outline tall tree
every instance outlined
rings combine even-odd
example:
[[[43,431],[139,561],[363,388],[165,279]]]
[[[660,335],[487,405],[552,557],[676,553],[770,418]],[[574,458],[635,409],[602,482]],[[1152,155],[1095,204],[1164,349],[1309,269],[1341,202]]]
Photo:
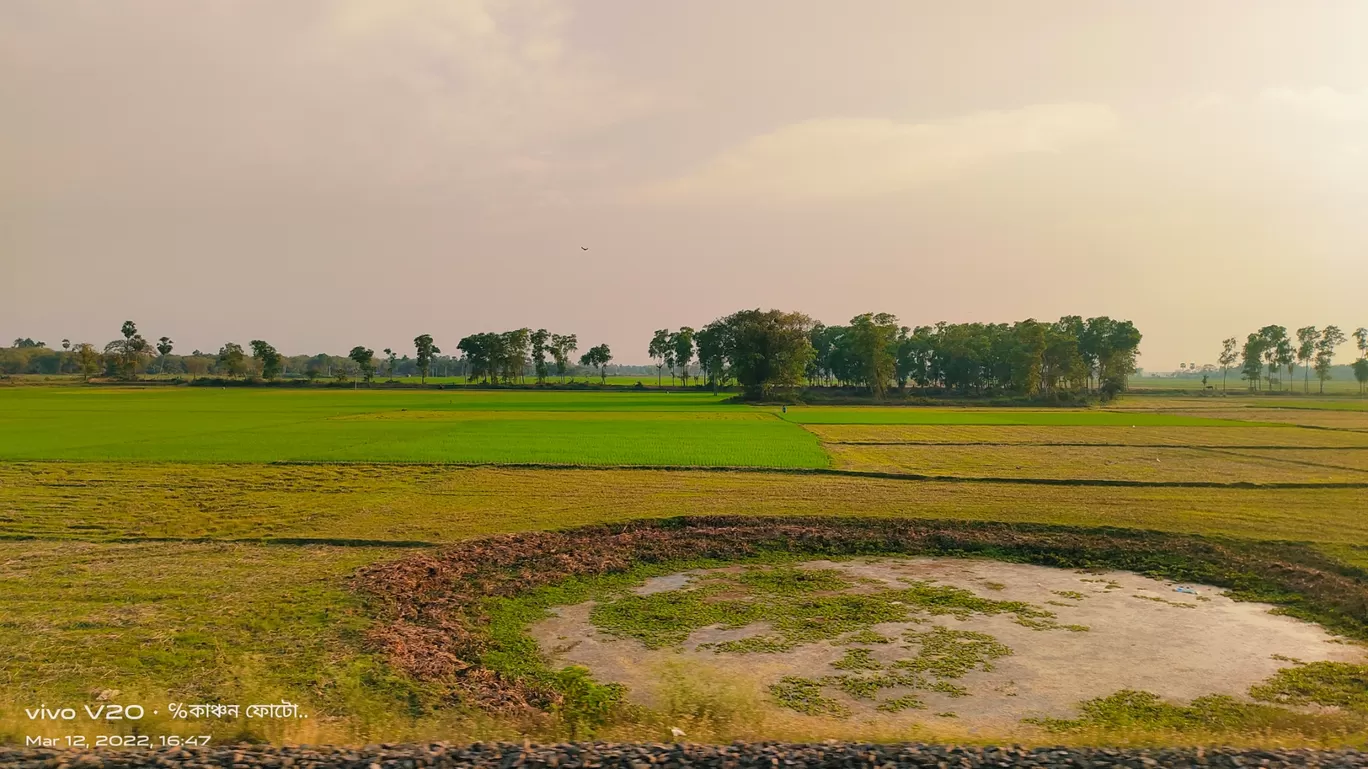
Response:
[[[1112,320],[1105,316],[1083,320],[1080,332],[1080,351],[1090,373],[1089,377],[1090,381],[1095,373],[1100,388],[1104,362],[1110,356],[1109,341],[1111,332]]]
[[[101,356],[90,343],[81,343],[76,346],[76,356],[79,367],[83,377],[83,381],[88,381],[91,375],[98,372],[101,364]]]
[[[149,349],[149,345],[139,333],[133,321],[127,320],[121,326],[122,339],[114,341],[105,346],[106,361],[120,378],[132,380],[137,378],[137,369],[144,353]]]
[[[1353,337],[1360,356],[1352,364],[1353,375],[1360,386],[1360,395],[1364,395],[1365,387],[1368,382],[1368,327],[1359,327],[1353,333]]]
[[[573,334],[565,335],[556,334],[552,336],[550,349],[560,381],[564,382],[569,365],[571,354],[577,350],[577,336]]]
[[[1279,346],[1285,344],[1287,337],[1285,327],[1274,325],[1262,327],[1259,332],[1262,342],[1263,359],[1268,371],[1267,381],[1270,391],[1275,385],[1275,381],[1281,378],[1276,375],[1281,368],[1279,360]]]
[[[1365,385],[1368,385],[1368,327],[1359,327],[1352,333],[1360,356],[1352,364],[1353,373],[1360,386],[1360,395],[1365,394]]]
[[[706,325],[696,333],[695,337],[699,362],[707,382],[716,395],[726,376],[727,327],[722,322],[715,321]]]
[[[420,374],[420,383],[425,384],[426,377],[429,373],[434,356],[441,352],[434,344],[432,335],[423,334],[413,339],[416,351],[416,364]]]
[[[658,387],[662,386],[662,377],[667,358],[671,357],[670,352],[670,331],[666,329],[658,329],[654,333],[648,347],[648,356],[655,361],[658,372]]]
[[[1249,388],[1257,391],[1262,374],[1262,357],[1264,350],[1264,339],[1257,333],[1250,333],[1247,338],[1242,350],[1242,374],[1250,383]]]
[[[249,344],[253,358],[257,360],[261,367],[261,375],[263,379],[270,380],[276,379],[279,375],[281,370],[282,357],[274,347],[263,340],[251,340]]]
[[[374,351],[363,346],[355,346],[349,353],[347,357],[356,364],[358,370],[365,382],[369,384],[372,378],[375,368],[374,363]]]
[[[548,341],[552,336],[545,328],[537,330],[530,335],[531,354],[537,385],[544,384],[548,371],[546,356],[548,348]]]
[[[531,330],[526,327],[498,335],[500,340],[499,348],[502,378],[506,382],[515,382],[523,376],[528,362]]]
[[[156,349],[160,356],[159,373],[165,374],[167,356],[171,353],[174,347],[174,342],[166,336],[162,336],[158,341]]]
[[[589,349],[580,359],[580,364],[593,368],[597,368],[601,378],[601,383],[606,384],[606,367],[612,359],[612,355],[608,344],[600,344]]]
[[[1047,344],[1046,335],[1046,327],[1032,318],[1014,325],[1010,341],[1009,372],[1004,379],[1009,382],[1013,390],[1032,396],[1044,390],[1044,356]]]
[[[853,356],[857,364],[856,376],[858,381],[866,387],[875,398],[883,398],[896,371],[896,350],[899,331],[898,318],[888,313],[865,313],[850,320],[849,335]]]
[[[193,354],[190,356],[183,358],[183,365],[188,373],[190,373],[192,379],[205,374],[208,372],[210,362],[208,358],[200,354]]]
[[[1297,329],[1296,334],[1298,343],[1296,351],[1297,360],[1302,364],[1304,371],[1304,393],[1309,393],[1309,378],[1313,361],[1320,336],[1318,329],[1314,326],[1308,326]]]
[[[1289,377],[1287,388],[1290,391],[1293,385],[1293,378],[1295,362],[1295,349],[1292,344],[1290,339],[1285,335],[1276,342],[1276,353],[1275,358],[1280,367],[1286,369]],[[1281,372],[1278,378],[1281,379]]]
[[[1222,345],[1222,351],[1218,358],[1223,377],[1222,392],[1226,392],[1226,380],[1228,371],[1239,359],[1239,355],[1237,351],[1238,341],[1234,336],[1223,340]]]
[[[230,376],[240,376],[246,372],[246,357],[243,348],[235,342],[229,342],[222,346],[217,356],[217,365],[222,372],[226,372]]]
[[[804,373],[815,352],[808,336],[814,322],[802,313],[755,309],[736,312],[722,320],[727,326],[728,366],[749,398],[766,398],[777,390],[793,388],[801,384]]]
[[[670,335],[670,344],[674,365],[678,367],[683,385],[688,386],[689,371],[688,367],[694,356],[694,329],[686,326],[681,328],[676,332]]]
[[[1135,372],[1139,345],[1143,337],[1131,321],[1115,321],[1103,318],[1107,321],[1107,334],[1103,348],[1099,358],[1099,375],[1100,389],[1105,397],[1110,397],[1125,390],[1130,376]]]
[[[497,335],[489,333],[481,333],[467,336],[458,341],[458,349],[463,355],[468,367],[467,377],[469,381],[474,381],[484,378],[486,382],[494,372],[495,349],[497,345]]]
[[[1324,382],[1330,379],[1335,349],[1346,341],[1344,333],[1336,326],[1330,325],[1323,330],[1317,345],[1315,368],[1320,385],[1320,393],[1324,394]]]

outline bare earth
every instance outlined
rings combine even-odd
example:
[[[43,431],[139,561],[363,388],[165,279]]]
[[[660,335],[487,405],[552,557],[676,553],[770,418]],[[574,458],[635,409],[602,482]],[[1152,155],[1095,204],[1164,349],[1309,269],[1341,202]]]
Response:
[[[1026,601],[1056,613],[1059,623],[1089,626],[1089,631],[1035,630],[1016,624],[1009,615],[977,616],[962,621],[949,616],[929,617],[930,623],[991,634],[1014,652],[994,662],[992,672],[974,671],[956,682],[968,688],[971,696],[954,698],[937,692],[917,692],[928,707],[893,715],[875,712],[874,703],[827,691],[850,707],[853,719],[896,724],[930,723],[952,712],[967,731],[1003,731],[1031,716],[1073,717],[1079,702],[1128,689],[1149,691],[1178,703],[1211,693],[1244,697],[1250,687],[1292,664],[1273,655],[1310,662],[1324,660],[1361,662],[1368,658],[1363,647],[1339,642],[1318,625],[1271,613],[1269,604],[1234,602],[1212,587],[1190,585],[1199,595],[1174,591],[1175,585],[1124,572],[1087,573],[986,560],[884,558],[841,562],[811,561],[802,568],[841,570],[853,576],[881,580],[891,588],[905,587],[899,576],[963,588],[990,599]],[[648,650],[636,641],[600,634],[589,622],[590,603],[558,608],[555,616],[533,625],[531,633],[556,666],[583,665],[599,680],[624,683],[635,701],[657,705],[662,670],[682,668],[691,676],[726,682],[763,699],[768,685],[787,675],[816,679],[839,671],[829,667],[851,647],[866,648],[884,664],[908,654],[900,644],[839,644],[825,641],[803,645],[788,653],[722,653],[697,648],[698,644],[749,637],[765,631],[761,625],[726,631],[711,628],[693,633],[681,649]],[[690,584],[690,573],[649,580],[638,593],[678,590]],[[873,629],[895,639],[907,629],[927,630],[929,624],[889,623]],[[1083,593],[1081,601],[1052,591]]]

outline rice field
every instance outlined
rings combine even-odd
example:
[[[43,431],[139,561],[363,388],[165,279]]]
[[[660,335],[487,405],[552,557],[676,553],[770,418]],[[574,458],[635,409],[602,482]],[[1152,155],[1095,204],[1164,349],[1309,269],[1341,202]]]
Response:
[[[707,394],[489,391],[312,391],[193,388],[151,388],[128,390],[57,388],[0,390],[0,460],[66,460],[231,462],[318,461],[601,464],[725,466],[820,467],[828,462],[815,437],[799,427],[752,408],[724,404],[721,399]]]

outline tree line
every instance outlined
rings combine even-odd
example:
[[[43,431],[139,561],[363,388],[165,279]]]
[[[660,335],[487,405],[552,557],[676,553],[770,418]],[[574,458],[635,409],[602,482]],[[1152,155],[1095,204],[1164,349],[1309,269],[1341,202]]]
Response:
[[[768,398],[774,391],[808,385],[857,387],[879,399],[895,387],[904,392],[911,383],[920,389],[975,394],[1051,395],[1066,391],[1097,391],[1109,396],[1124,389],[1128,375],[1134,372],[1141,334],[1130,321],[1069,316],[1049,324],[1030,319],[1011,324],[976,323],[907,327],[889,313],[862,313],[843,326],[826,326],[799,312],[742,310],[697,329],[658,330],[647,349],[662,375],[665,368],[688,383],[691,363],[696,359],[704,382],[715,389],[734,380],[751,397]]]
[[[1236,336],[1224,339],[1218,360],[1222,378],[1222,389],[1225,390],[1229,371],[1239,364],[1238,371],[1251,392],[1289,390],[1294,386],[1297,365],[1303,368],[1303,393],[1309,393],[1310,376],[1314,373],[1318,381],[1318,392],[1323,393],[1325,382],[1331,379],[1335,350],[1350,339],[1338,326],[1330,325],[1322,329],[1310,325],[1297,329],[1293,337],[1285,326],[1269,325],[1247,335],[1242,345]],[[1368,387],[1368,328],[1360,327],[1351,334],[1360,356],[1350,365],[1362,395]],[[1284,384],[1282,371],[1287,371],[1288,379]]]
[[[1136,365],[1141,334],[1131,321],[1065,315],[1054,323],[1029,319],[1009,324],[962,323],[907,327],[890,313],[863,313],[844,325],[825,325],[800,312],[741,310],[700,327],[656,330],[647,347],[660,386],[667,370],[672,381],[718,388],[739,385],[749,397],[765,398],[780,390],[809,386],[855,387],[880,399],[893,389],[965,393],[1049,396],[1061,393],[1098,392],[1107,397],[1123,390]],[[284,356],[265,340],[226,343],[216,352],[174,356],[175,342],[168,337],[146,340],[132,320],[122,323],[119,338],[101,347],[63,339],[59,351],[31,338],[18,338],[9,349],[0,349],[0,373],[64,373],[132,379],[143,373],[276,379],[284,376],[372,381],[375,376],[454,376],[493,384],[560,381],[593,372],[605,383],[613,355],[607,344],[594,345],[579,355],[578,336],[527,328],[467,335],[456,343],[457,355],[444,355],[429,333],[413,338],[413,357],[385,347],[380,355],[360,344],[345,355]],[[1299,365],[1304,393],[1315,375],[1320,393],[1332,372],[1335,351],[1352,337],[1360,354],[1351,367],[1362,393],[1368,388],[1368,327],[1347,335],[1337,326],[1299,328],[1292,334],[1283,326],[1269,325],[1249,334],[1242,344],[1235,336],[1224,340],[1219,360],[1223,390],[1233,369],[1252,391],[1293,389]]]
[[[413,358],[386,347],[378,357],[375,351],[359,344],[344,355],[285,356],[265,340],[251,340],[245,348],[237,342],[227,342],[215,353],[195,350],[188,355],[174,355],[175,342],[165,335],[154,342],[147,341],[132,320],[122,323],[120,337],[100,348],[63,339],[60,351],[51,349],[43,342],[27,338],[16,339],[11,349],[0,348],[0,374],[80,374],[86,379],[97,376],[131,380],[144,373],[274,380],[289,375],[313,380],[323,378],[371,382],[375,376],[418,376],[423,383],[428,376],[463,376],[472,381],[504,383],[523,382],[530,373],[539,384],[545,382],[553,370],[560,382],[588,372],[605,381],[614,355],[607,344],[593,345],[577,358],[578,338],[573,334],[553,334],[544,329],[475,334],[463,338],[456,344],[461,357],[443,355],[430,334],[421,334],[413,340]]]
[[[667,368],[672,382],[703,384],[716,390],[736,384],[751,398],[766,398],[778,391],[804,386],[855,387],[881,399],[893,388],[978,394],[1054,395],[1063,392],[1119,392],[1134,369],[1141,334],[1130,321],[1070,316],[1048,323],[1029,319],[1011,324],[946,323],[910,328],[889,313],[863,313],[844,325],[826,326],[797,311],[742,310],[700,327],[656,330],[647,347],[661,385]],[[284,356],[265,340],[226,343],[216,352],[174,356],[174,341],[164,336],[150,343],[131,320],[124,322],[118,338],[97,351],[93,345],[64,342],[56,370],[133,380],[140,373],[207,375],[276,379],[286,375],[372,381],[376,375],[417,376],[424,382],[434,371],[488,384],[559,381],[588,370],[605,382],[613,354],[607,344],[592,345],[580,355],[578,336],[528,328],[471,334],[456,342],[457,356],[444,356],[429,333],[413,338],[413,358],[385,347],[381,355],[360,344],[344,356]],[[46,349],[42,343],[16,339],[16,350]]]

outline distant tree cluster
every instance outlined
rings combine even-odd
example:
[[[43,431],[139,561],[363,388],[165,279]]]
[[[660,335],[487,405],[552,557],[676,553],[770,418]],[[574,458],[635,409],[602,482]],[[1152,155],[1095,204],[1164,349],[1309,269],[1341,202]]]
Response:
[[[864,313],[843,326],[825,326],[800,313],[753,310],[740,311],[701,328],[656,331],[647,350],[659,369],[688,382],[690,362],[696,359],[707,383],[715,388],[734,379],[752,397],[768,397],[774,390],[807,385],[859,387],[878,398],[894,387],[902,391],[911,383],[920,388],[980,394],[995,393],[1046,395],[1068,390],[1097,390],[1111,395],[1124,389],[1127,377],[1134,372],[1141,334],[1130,321],[1070,316],[1051,324],[1028,320],[1012,324],[947,324],[909,328],[889,313]]]
[[[1120,391],[1134,369],[1141,333],[1128,321],[1070,316],[1051,324],[1028,320],[1012,324],[940,324],[910,328],[888,313],[864,313],[843,326],[826,326],[801,313],[755,309],[736,312],[699,328],[658,329],[647,347],[661,385],[667,368],[673,383],[703,381],[715,390],[736,382],[750,397],[763,398],[777,391],[807,385],[861,387],[876,397],[909,387],[979,394],[1000,393],[1043,395],[1069,390]],[[377,373],[395,376],[455,375],[491,384],[525,383],[529,375],[540,385],[554,375],[561,381],[576,374],[577,335],[529,329],[471,334],[456,343],[460,357],[443,356],[430,333],[413,338],[414,358],[386,347],[378,360],[373,349],[357,345],[344,357],[326,355],[285,357],[267,341],[255,338],[247,347],[228,341],[215,353],[173,354],[174,342],[163,335],[154,346],[145,340],[131,320],[121,326],[121,336],[97,353],[91,345],[63,343],[64,353],[56,355],[51,372],[79,371],[88,378],[103,369],[106,376],[131,379],[143,373],[273,379],[285,376],[372,381]],[[614,355],[607,344],[596,344],[578,357],[578,370],[595,372],[603,383]],[[14,354],[44,360],[42,344],[24,338],[15,341]]]
[[[1111,395],[1124,390],[1128,376],[1135,371],[1141,334],[1131,321],[1067,316],[1051,324],[1030,319],[1010,324],[940,324],[907,328],[892,315],[867,313],[853,318],[848,326],[816,326],[812,337],[817,353],[809,374],[813,380],[863,386],[877,396],[894,386],[904,390],[910,381],[919,387],[977,393],[1007,393],[1027,395],[1048,395],[1064,391],[1098,391]]]
[[[675,331],[664,329],[655,331],[647,352],[656,364],[659,385],[665,369],[670,371],[672,384],[677,377],[686,384],[691,380],[690,365],[696,359],[706,384],[716,390],[734,381],[741,386],[749,397],[758,398],[768,397],[776,391],[803,385],[805,371],[814,354],[809,336],[815,324],[807,315],[776,310],[762,311],[757,309],[741,311],[715,321],[696,331],[688,326]]]
[[[1239,373],[1251,391],[1292,390],[1297,366],[1302,366],[1304,393],[1309,393],[1309,381],[1313,372],[1319,382],[1318,392],[1323,393],[1325,381],[1331,380],[1335,350],[1349,339],[1339,327],[1331,324],[1322,329],[1312,326],[1298,328],[1293,337],[1284,326],[1270,325],[1248,334],[1243,344],[1235,337],[1225,339],[1218,359],[1225,389],[1229,370],[1239,364]],[[1368,328],[1360,327],[1352,333],[1360,356],[1351,366],[1362,393],[1368,383]],[[1282,374],[1285,370],[1288,376],[1285,383]]]
[[[554,372],[562,381],[588,370],[605,382],[613,356],[607,344],[595,345],[575,362],[578,340],[575,334],[553,334],[544,329],[475,334],[465,337],[457,344],[462,357],[444,356],[429,333],[414,338],[414,358],[385,347],[382,359],[366,346],[356,346],[346,355],[283,356],[273,345],[262,339],[251,340],[246,348],[236,342],[227,342],[215,353],[196,350],[188,355],[174,355],[174,341],[162,335],[154,345],[146,340],[132,320],[123,322],[119,338],[97,350],[93,345],[62,340],[62,350],[51,350],[42,342],[27,338],[16,338],[11,348],[0,348],[0,374],[80,374],[87,379],[102,373],[106,378],[132,380],[141,375],[180,375],[273,380],[287,376],[371,381],[382,371],[392,380],[397,376],[418,376],[423,383],[430,376],[466,376],[469,380],[499,383],[523,382],[530,372],[541,384]]]
[[[572,355],[578,348],[578,337],[573,334],[554,334],[544,329],[521,328],[516,330],[498,333],[487,332],[466,336],[459,341],[457,347],[462,353],[469,370],[468,379],[496,383],[512,383],[525,381],[529,370],[539,385],[547,381],[553,364],[557,376],[563,381],[572,368]],[[612,357],[606,345],[599,345],[581,357],[581,365],[603,371]]]
[[[688,327],[683,327],[676,331],[662,329],[655,331],[648,348],[648,356],[656,362],[658,387],[662,384],[662,373],[667,367],[671,376],[671,385],[678,378],[687,385],[690,379],[689,367],[695,356],[695,330]]]

